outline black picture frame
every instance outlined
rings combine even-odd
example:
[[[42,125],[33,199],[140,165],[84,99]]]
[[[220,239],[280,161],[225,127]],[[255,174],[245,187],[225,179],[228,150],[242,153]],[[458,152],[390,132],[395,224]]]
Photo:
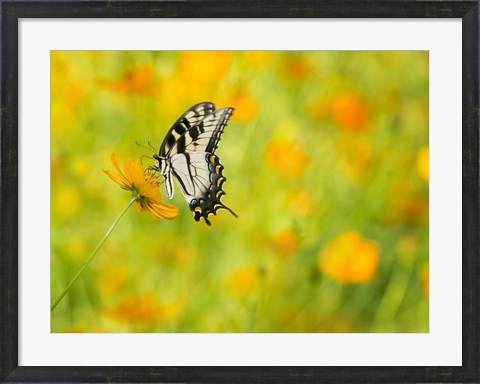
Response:
[[[61,0],[39,1],[15,1],[1,0],[1,127],[0,232],[0,330],[0,379],[4,382],[266,382],[356,382],[480,382],[480,367],[479,320],[480,316],[479,273],[479,90],[479,0],[465,1],[412,1],[338,0],[334,1],[296,0],[242,0],[224,1],[218,0],[196,1],[69,1]],[[463,165],[462,170],[463,203],[462,214],[463,233],[462,237],[463,299],[463,365],[456,367],[419,366],[415,367],[102,367],[46,367],[18,366],[18,119],[18,21],[22,18],[134,18],[350,18],[462,18],[463,119],[462,144]]]

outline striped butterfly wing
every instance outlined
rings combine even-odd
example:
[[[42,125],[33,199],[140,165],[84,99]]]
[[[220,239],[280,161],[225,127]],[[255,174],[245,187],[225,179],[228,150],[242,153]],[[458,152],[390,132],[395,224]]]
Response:
[[[198,152],[215,153],[224,130],[234,110],[233,108],[225,108],[216,110],[213,103],[206,102],[198,104],[189,109],[172,127],[167,134],[161,147],[159,152],[160,156],[170,158],[178,153],[193,152]]]
[[[215,111],[215,105],[210,102],[203,102],[193,106],[184,113],[172,126],[166,135],[164,140],[160,148],[159,155],[165,157],[176,144],[177,140],[181,137],[191,128],[201,121],[208,115]]]
[[[187,153],[176,153],[171,159],[172,172],[179,184],[183,194],[191,210],[194,214],[194,220],[199,221],[202,216],[207,224],[212,225],[207,217],[211,214],[216,214],[219,209],[225,209],[232,213],[235,217],[239,217],[232,210],[222,203],[221,198],[225,193],[222,187],[226,179],[222,172],[224,167],[220,162],[218,157],[212,153],[199,152]]]
[[[221,198],[225,193],[222,186],[226,179],[222,174],[223,167],[220,163],[219,158],[214,154],[226,126],[234,110],[233,108],[226,108],[215,110],[215,104],[208,102],[203,102],[192,107],[183,114],[169,130],[160,148],[159,156],[166,168],[164,172],[166,193],[169,198],[173,197],[174,190],[172,179],[172,175],[176,178],[197,222],[203,217],[207,225],[211,224],[207,217],[211,214],[215,214],[220,209],[227,209],[236,217],[235,213],[221,202]]]

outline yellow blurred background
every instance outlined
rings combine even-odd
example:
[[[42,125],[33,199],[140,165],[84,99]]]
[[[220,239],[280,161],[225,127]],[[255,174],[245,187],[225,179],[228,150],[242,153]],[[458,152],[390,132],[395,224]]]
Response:
[[[163,199],[179,208],[179,216],[171,221],[154,221],[148,212],[127,211],[94,260],[51,315],[51,332],[428,332],[428,211],[429,207],[428,86],[428,51],[322,51],[296,52],[271,51],[239,52],[55,51],[51,53],[51,300],[60,294],[130,198],[130,194],[122,190],[105,175],[102,169],[113,169],[109,156],[115,152],[121,164],[129,158],[152,154],[135,142],[159,148],[168,129],[190,106],[203,101],[213,101],[218,108],[230,106],[236,108],[216,153],[225,167],[224,203],[239,215],[238,219],[223,209],[210,218],[212,227],[195,220],[177,184],[174,200]],[[145,167],[154,163],[143,157]]]

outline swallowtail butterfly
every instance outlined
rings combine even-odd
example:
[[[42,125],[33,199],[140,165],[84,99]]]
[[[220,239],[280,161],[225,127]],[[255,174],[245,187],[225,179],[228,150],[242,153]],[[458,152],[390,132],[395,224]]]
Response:
[[[159,172],[164,178],[165,191],[168,198],[173,198],[174,190],[172,175],[176,178],[184,196],[197,222],[203,217],[207,224],[212,225],[207,217],[211,214],[216,214],[219,209],[225,209],[229,211],[236,217],[235,213],[221,202],[221,198],[225,193],[222,186],[226,179],[222,172],[224,168],[215,152],[224,130],[234,110],[233,108],[224,108],[216,110],[214,104],[209,102],[202,102],[188,109],[173,125],[168,132],[160,148],[158,155],[154,154],[155,164],[152,168]]]

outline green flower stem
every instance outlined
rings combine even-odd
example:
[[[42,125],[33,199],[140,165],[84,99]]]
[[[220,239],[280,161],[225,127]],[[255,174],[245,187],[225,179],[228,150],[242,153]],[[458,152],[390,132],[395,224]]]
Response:
[[[51,306],[51,313],[53,311],[63,298],[68,292],[80,276],[84,270],[90,263],[96,255],[104,243],[119,221],[131,205],[136,201],[136,197],[134,195],[117,217],[108,230],[100,242],[93,251],[70,282],[64,290]]]

